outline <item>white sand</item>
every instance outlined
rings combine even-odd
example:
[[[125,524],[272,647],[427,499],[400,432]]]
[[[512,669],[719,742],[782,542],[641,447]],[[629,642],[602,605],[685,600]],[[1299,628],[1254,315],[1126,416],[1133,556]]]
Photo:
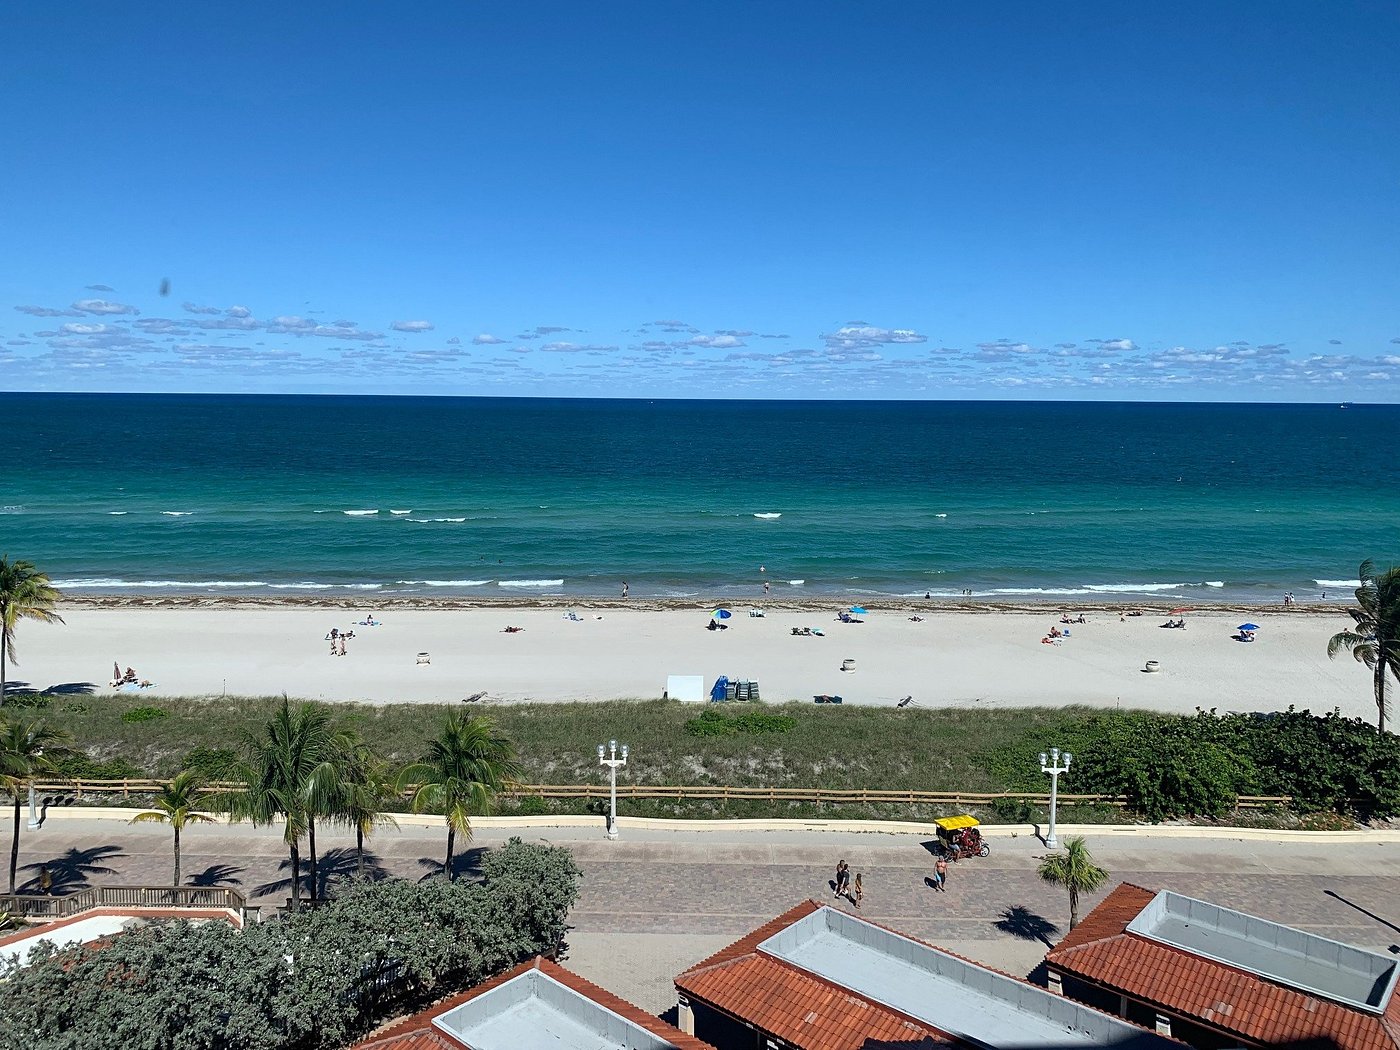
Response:
[[[241,694],[370,701],[455,700],[485,690],[490,700],[552,700],[660,697],[669,673],[758,679],[764,701],[804,700],[818,693],[840,694],[848,704],[890,704],[911,693],[920,706],[1120,705],[1189,713],[1198,706],[1226,711],[1283,709],[1291,704],[1374,719],[1369,674],[1347,656],[1328,661],[1326,639],[1350,622],[1344,615],[1192,613],[1186,630],[1160,630],[1161,614],[1120,621],[1116,613],[1096,613],[1059,645],[1041,644],[1058,613],[929,613],[917,624],[904,612],[872,611],[863,624],[841,624],[832,613],[771,610],[760,620],[738,607],[725,632],[705,631],[705,612],[601,609],[602,619],[580,605],[583,622],[566,621],[557,609],[385,610],[379,628],[354,625],[363,615],[316,609],[66,609],[66,627],[22,623],[17,638],[21,663],[10,676],[41,690],[70,683],[95,683],[105,695],[114,659],[157,684],[139,697]],[[356,631],[346,657],[331,657],[324,637],[332,626]],[[1252,645],[1231,640],[1234,626],[1250,618],[1262,627]],[[792,637],[795,625],[820,626],[826,637]],[[1160,673],[1142,672],[1148,659],[1160,661]],[[430,652],[430,666],[414,664],[419,651]],[[517,635],[500,633],[507,623],[526,628]],[[844,658],[857,661],[853,672],[840,671]]]

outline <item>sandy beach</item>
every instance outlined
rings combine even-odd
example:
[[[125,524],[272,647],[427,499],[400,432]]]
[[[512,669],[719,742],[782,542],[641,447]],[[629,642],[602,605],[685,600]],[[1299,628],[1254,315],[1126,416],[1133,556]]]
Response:
[[[1120,705],[1189,713],[1199,706],[1227,711],[1269,711],[1292,705],[1374,719],[1368,674],[1349,658],[1327,659],[1326,638],[1349,623],[1341,608],[1320,612],[1209,611],[1186,614],[1186,630],[1163,630],[1161,611],[1121,620],[1117,610],[1093,611],[1057,645],[1041,641],[1053,625],[1060,628],[1058,611],[925,611],[916,623],[908,610],[872,610],[859,625],[837,622],[833,608],[769,609],[761,619],[736,606],[727,631],[708,631],[706,610],[574,606],[576,622],[555,606],[376,610],[379,626],[360,625],[367,612],[325,607],[64,608],[65,626],[23,625],[18,637],[21,665],[10,670],[11,681],[42,690],[91,683],[99,695],[116,696],[108,686],[114,660],[155,684],[121,699],[154,703],[162,696],[272,695],[371,702],[450,701],[485,691],[487,702],[661,697],[669,674],[758,680],[764,701],[811,700],[814,694],[840,694],[846,703],[888,705],[910,694],[920,706]],[[330,628],[354,631],[345,656],[330,656]],[[1250,619],[1261,627],[1253,644],[1233,640],[1235,626]],[[792,627],[822,628],[823,637],[794,637]],[[1159,661],[1159,673],[1144,672],[1148,660]]]

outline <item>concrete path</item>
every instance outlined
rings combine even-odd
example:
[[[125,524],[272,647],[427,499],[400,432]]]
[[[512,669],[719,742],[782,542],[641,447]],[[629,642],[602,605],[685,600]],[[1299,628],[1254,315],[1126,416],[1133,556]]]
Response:
[[[1029,973],[1068,926],[1068,898],[1034,874],[1045,847],[1032,837],[994,838],[991,858],[957,863],[949,875],[949,893],[936,895],[924,884],[933,862],[922,836],[841,832],[700,832],[628,831],[620,841],[606,842],[600,828],[526,829],[520,836],[570,847],[584,873],[580,901],[571,918],[568,965],[610,990],[658,1013],[675,1004],[671,979],[676,973],[807,897],[831,900],[830,878],[839,858],[864,875],[866,894],[862,915],[1018,975]],[[1400,843],[1332,844],[1118,836],[1089,837],[1096,859],[1119,881],[1175,890],[1358,945],[1384,950],[1400,940]],[[66,813],[39,831],[21,835],[20,882],[34,888],[42,863],[54,873],[56,893],[91,884],[170,884],[172,835],[164,826],[93,820]],[[237,886],[256,903],[279,904],[289,895],[286,851],[276,830],[207,825],[190,827],[181,838],[186,882]],[[419,879],[439,870],[445,838],[441,829],[409,828],[379,832],[372,841],[371,868],[381,873]],[[333,881],[354,871],[353,837],[330,830],[319,835],[323,877]],[[504,841],[510,830],[480,830],[461,864],[467,869],[480,849]],[[1082,903],[1086,913],[1102,893]]]

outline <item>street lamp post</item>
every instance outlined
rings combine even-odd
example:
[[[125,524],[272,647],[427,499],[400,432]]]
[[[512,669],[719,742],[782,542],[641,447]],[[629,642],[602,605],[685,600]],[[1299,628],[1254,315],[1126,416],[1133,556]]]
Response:
[[[616,822],[616,792],[617,770],[627,764],[629,749],[625,743],[621,747],[621,758],[617,757],[619,746],[616,740],[611,740],[607,746],[600,744],[597,749],[600,765],[608,767],[610,772],[610,806],[606,834],[607,839],[614,840],[618,838]]]
[[[1057,748],[1051,748],[1049,756],[1044,753],[1040,754],[1042,772],[1051,776],[1051,783],[1048,834],[1045,839],[1046,847],[1052,849],[1058,848],[1056,829],[1057,792],[1059,775],[1068,771],[1072,760],[1072,755],[1069,751],[1062,752]],[[1063,766],[1059,763],[1063,757]]]
[[[35,778],[31,775],[28,786],[28,817],[27,828],[32,831],[39,830],[41,826],[36,807]],[[35,758],[42,757],[43,751],[41,747],[35,750]]]

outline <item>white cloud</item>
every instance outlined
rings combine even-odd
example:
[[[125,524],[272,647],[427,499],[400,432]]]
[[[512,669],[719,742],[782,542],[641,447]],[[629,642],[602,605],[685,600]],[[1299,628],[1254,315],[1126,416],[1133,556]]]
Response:
[[[851,350],[895,344],[914,344],[926,342],[927,337],[911,329],[889,329],[863,324],[852,323],[839,328],[836,332],[820,336],[829,348]]]
[[[100,299],[84,299],[73,303],[71,308],[87,313],[105,315],[121,315],[125,314],[134,315],[140,313],[137,309],[129,305]]]
[[[473,337],[472,343],[476,345],[492,345],[503,344],[508,341],[488,333],[482,333]]]
[[[431,331],[435,327],[432,322],[424,320],[407,320],[405,321],[393,321],[390,327],[396,331],[413,333]]]

